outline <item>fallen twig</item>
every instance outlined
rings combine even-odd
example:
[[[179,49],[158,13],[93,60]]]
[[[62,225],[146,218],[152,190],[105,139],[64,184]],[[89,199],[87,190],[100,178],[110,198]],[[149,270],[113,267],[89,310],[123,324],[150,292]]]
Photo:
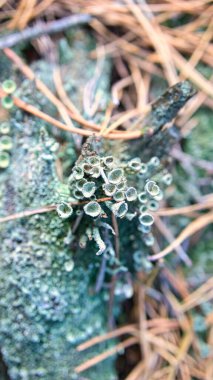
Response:
[[[71,27],[71,26],[75,26],[79,24],[86,24],[90,22],[92,18],[89,14],[75,14],[58,20],[50,21],[46,23],[42,22],[36,23],[33,27],[28,27],[22,31],[3,36],[0,40],[0,49],[8,48],[14,46],[18,43],[25,41],[34,39],[42,36],[40,35],[57,33],[61,31],[65,30]]]

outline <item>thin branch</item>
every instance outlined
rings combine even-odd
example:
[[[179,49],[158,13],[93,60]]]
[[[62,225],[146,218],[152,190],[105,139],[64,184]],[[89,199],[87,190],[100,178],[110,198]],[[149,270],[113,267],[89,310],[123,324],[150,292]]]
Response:
[[[7,48],[14,46],[18,43],[25,41],[34,39],[39,37],[45,34],[53,34],[67,29],[73,26],[80,24],[85,24],[89,23],[92,19],[91,15],[85,14],[76,14],[64,18],[52,21],[46,23],[40,22],[31,27],[29,27],[19,32],[13,33],[8,35],[4,35],[0,40],[0,49]]]

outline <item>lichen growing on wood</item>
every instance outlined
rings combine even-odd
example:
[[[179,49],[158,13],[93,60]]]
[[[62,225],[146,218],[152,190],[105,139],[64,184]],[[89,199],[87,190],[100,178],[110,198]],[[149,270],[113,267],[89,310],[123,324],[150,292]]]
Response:
[[[171,120],[186,101],[192,96],[191,86],[184,82],[172,88],[153,105],[148,124],[152,132],[151,142],[147,144],[147,136],[136,145],[137,155],[134,147],[119,155],[117,149],[120,143],[106,143],[92,138],[87,141],[81,152],[77,152],[82,143],[78,138],[53,130],[53,139],[47,131],[48,127],[41,122],[13,107],[9,123],[10,141],[12,141],[10,162],[2,168],[0,182],[2,217],[28,209],[35,209],[45,205],[56,204],[57,212],[35,215],[1,224],[2,248],[0,259],[0,345],[3,357],[12,380],[66,380],[82,379],[74,370],[82,361],[99,352],[99,347],[83,356],[76,351],[77,344],[107,329],[108,289],[111,276],[118,276],[119,280],[115,286],[116,308],[113,316],[119,316],[119,301],[132,296],[133,290],[127,275],[129,270],[134,274],[138,270],[149,271],[152,266],[146,259],[146,254],[155,241],[151,229],[158,203],[163,197],[162,189],[171,183],[171,176],[158,157],[164,156],[167,146],[162,146],[160,154],[155,141],[165,138],[166,131],[160,131],[163,125]],[[67,92],[80,110],[84,99],[84,117],[93,118],[93,104],[88,101],[87,90],[94,101],[97,91],[101,100],[94,117],[97,122],[101,122],[109,99],[110,63],[106,60],[95,85],[85,87],[95,69],[95,63],[88,58],[87,44],[92,42],[81,30],[70,34],[69,39],[72,49],[61,41],[59,47],[62,52],[62,62],[72,61],[69,67],[64,66],[63,71]],[[17,94],[40,108],[48,109],[49,113],[56,117],[56,111],[44,97],[36,91],[33,83],[17,77]],[[85,378],[91,380],[96,379],[116,380],[114,361],[109,358],[96,368],[85,371]],[[57,157],[57,139],[65,141],[69,148],[60,153],[67,173],[70,169],[71,175],[62,182],[56,169]],[[53,83],[48,74],[49,66],[43,61],[33,65],[38,76],[46,78],[51,89]],[[117,233],[116,222],[123,237],[120,246],[120,256],[114,239]],[[111,198],[100,204],[99,197]],[[1,124],[0,131],[5,131],[5,125]],[[93,139],[97,147],[93,149]],[[107,269],[103,273],[102,264]]]
[[[86,255],[75,251],[75,255],[71,246],[72,238],[69,222],[65,222],[55,213],[37,215],[0,225],[0,230],[2,247],[0,258],[0,292],[1,296],[0,305],[0,343],[1,351],[11,379],[16,380],[52,379],[59,380],[75,379],[79,378],[74,372],[74,367],[82,361],[82,355],[76,352],[76,345],[87,338],[104,331],[106,324],[106,315],[103,311],[105,302],[102,295],[94,295],[92,291],[92,280],[97,263],[92,251]],[[55,141],[45,132],[43,123],[14,110],[9,122],[13,145],[10,164],[7,170],[2,170],[0,180],[2,216],[11,213],[15,213],[28,208],[35,208],[42,205],[60,202],[61,184],[56,173],[56,148]],[[112,360],[107,360],[95,370],[87,371],[86,376],[92,379],[98,376],[103,379],[113,379],[114,370]],[[23,95],[26,88],[29,102],[36,95],[28,90],[33,85],[27,81],[23,82],[23,90],[20,85],[18,91]],[[90,70],[94,70],[94,64],[88,60]],[[76,74],[76,78],[82,78],[82,74]],[[1,123],[1,129],[5,126]]]

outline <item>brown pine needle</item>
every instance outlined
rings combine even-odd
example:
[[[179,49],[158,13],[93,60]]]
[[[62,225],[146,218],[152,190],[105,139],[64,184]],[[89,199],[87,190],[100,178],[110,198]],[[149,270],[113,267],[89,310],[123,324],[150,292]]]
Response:
[[[156,371],[153,375],[150,380],[163,380],[167,379],[168,374],[170,367],[166,366],[168,367],[164,367]]]
[[[131,337],[116,345],[110,349],[90,359],[84,363],[76,367],[75,370],[76,373],[80,373],[96,365],[109,357],[119,353],[122,350],[126,349],[126,348],[136,344],[138,344],[138,338],[134,337]]]
[[[54,76],[56,93],[50,91],[43,82],[39,82],[30,68],[12,51],[13,61],[30,80],[35,81],[35,87],[51,101],[60,117],[58,120],[48,115],[45,109],[40,110],[16,97],[12,97],[16,107],[43,120],[56,128],[84,136],[103,134],[103,138],[127,140],[142,137],[141,124],[149,109],[145,108],[153,98],[155,83],[154,77],[165,78],[171,84],[182,78],[189,78],[199,90],[197,94],[183,109],[177,119],[177,125],[181,127],[181,136],[185,136],[197,125],[198,119],[192,118],[195,112],[204,105],[212,110],[213,104],[213,82],[200,73],[198,64],[203,64],[209,69],[213,68],[212,19],[213,6],[211,0],[180,0],[146,1],[126,0],[122,2],[111,0],[89,0],[85,1],[53,0],[20,0],[20,2],[0,0],[0,4],[3,8],[0,17],[1,24],[0,29],[4,34],[12,29],[10,36],[15,35],[23,36],[28,29],[36,33],[41,18],[49,21],[49,14],[53,24],[66,19],[67,14],[87,14],[93,32],[97,37],[97,47],[90,54],[91,59],[99,59],[109,55],[115,68],[113,78],[119,80],[110,88],[114,109],[107,108],[102,123],[93,121],[92,117],[98,106],[98,98],[89,91],[91,102],[85,99],[91,116],[88,122],[73,103],[65,89],[61,68],[56,69]],[[79,373],[97,364],[133,344],[137,344],[137,353],[142,347],[142,355],[137,363],[125,380],[189,380],[193,378],[201,380],[213,380],[212,352],[204,359],[200,352],[197,333],[193,337],[192,314],[200,313],[200,305],[213,300],[213,281],[204,279],[202,286],[198,278],[188,282],[179,266],[172,272],[165,266],[160,274],[165,281],[158,281],[158,288],[153,281],[159,271],[147,277],[143,274],[139,274],[140,283],[136,288],[135,304],[133,319],[134,323],[120,327],[101,336],[95,337],[77,347],[84,361],[84,350],[92,348],[102,343],[104,351],[107,340],[111,345],[108,349],[77,367]],[[213,221],[213,193],[202,197],[199,203],[176,208],[162,208],[157,211],[156,226],[168,241],[169,246],[160,252],[159,246],[155,245],[151,260],[159,256],[163,258],[174,249],[183,255],[182,242]],[[166,225],[159,222],[159,217],[172,217],[186,215],[191,222],[175,240]],[[44,205],[33,210],[27,210],[0,218],[1,223],[55,210],[57,205]],[[207,327],[204,341],[212,348],[213,342],[213,314],[209,313],[206,318]],[[211,162],[197,160],[195,164],[205,169],[207,176],[212,174]],[[138,292],[141,283],[146,285],[141,298]],[[181,159],[193,160],[193,156],[186,155]],[[0,87],[0,99],[6,95]],[[3,109],[3,118],[7,117],[9,112]],[[140,312],[140,321],[135,312],[138,308]],[[109,339],[119,339],[112,344]],[[4,35],[0,42],[4,44]],[[73,206],[81,205],[77,201]],[[183,17],[185,22],[179,22]]]
[[[43,0],[43,1],[38,3],[34,9],[34,17],[38,16],[42,13],[47,9],[49,8],[52,3],[54,3],[54,0]]]
[[[92,123],[91,123],[85,120],[79,115],[77,113],[73,114],[73,112],[71,113],[66,109],[64,105],[49,89],[40,79],[36,78],[35,74],[34,73],[23,61],[14,51],[8,48],[3,49],[3,50],[6,56],[17,65],[19,69],[29,80],[34,81],[35,81],[36,88],[41,92],[42,92],[45,97],[55,105],[65,122],[69,121],[68,122],[68,125],[71,126],[70,122],[69,124],[70,119],[68,115],[68,114],[76,121],[83,125],[93,129],[99,130],[101,128]]]
[[[130,76],[128,76],[120,80],[119,81],[112,85],[111,92],[112,96],[112,100],[115,105],[120,103],[120,99],[122,96],[122,92],[124,88],[132,84],[132,77]]]
[[[195,85],[205,93],[211,97],[213,97],[213,84],[208,81],[203,75],[196,70],[194,68],[190,63],[186,61],[186,60],[177,50],[173,48],[172,50],[173,54],[173,58],[177,66],[181,72],[185,79],[187,78],[191,80]]]
[[[161,326],[149,329],[149,332],[153,335],[155,336],[160,335],[167,333],[171,333],[172,330],[178,330],[176,329],[180,327],[179,326],[177,322],[176,321],[176,326]]]
[[[132,324],[133,325],[128,325],[118,328],[103,335],[95,337],[91,339],[84,343],[80,344],[77,348],[78,351],[83,351],[95,345],[110,339],[126,334],[136,334],[138,330],[136,325]]]
[[[34,115],[35,116],[63,130],[65,130],[72,133],[76,133],[85,136],[90,136],[94,134],[94,132],[88,130],[84,130],[70,125],[64,124],[56,119],[41,111],[35,107],[31,105],[16,97],[13,97],[13,101],[16,106],[24,111]],[[3,98],[5,95],[0,89],[0,98]]]
[[[31,210],[25,210],[21,212],[10,215],[3,217],[0,218],[0,223],[2,223],[13,220],[38,214],[45,213],[55,210],[56,210],[57,206],[55,205],[45,205],[47,206],[42,206],[42,207]],[[84,201],[80,202],[69,202],[67,203],[71,206],[76,206],[86,204],[89,202],[87,201]],[[109,197],[104,197],[106,198],[100,198],[95,201],[100,203],[102,202],[109,201],[113,198]]]
[[[75,106],[71,101],[66,92],[64,88],[62,80],[60,67],[57,67],[53,72],[53,77],[56,90],[60,98],[64,105],[66,105],[69,110],[73,113],[80,114],[78,110]]]
[[[130,10],[131,10],[135,17],[144,29],[156,50],[161,58],[161,62],[163,66],[170,85],[172,85],[176,83],[178,79],[173,61],[171,57],[171,53],[170,48],[159,26],[155,21],[154,26],[141,10],[139,6],[138,6],[131,0],[125,0]]]
[[[25,111],[30,113],[38,117],[55,126],[60,129],[65,130],[72,133],[76,133],[80,135],[88,137],[94,135],[94,132],[87,130],[82,129],[75,127],[69,126],[53,118],[47,114],[39,110],[35,107],[31,105],[26,103],[22,100],[16,97],[13,97],[14,104]],[[116,133],[111,133],[104,137],[108,139],[119,140],[127,140],[140,138],[143,134],[139,131],[125,132],[119,132],[119,131]],[[0,98],[2,98],[6,95],[0,90]]]
[[[197,305],[206,301],[206,299],[212,299],[213,297],[213,278],[210,278],[207,282],[202,285],[187,297],[185,298],[183,303],[181,306],[181,311],[186,311],[196,306]]]
[[[113,102],[109,102],[111,103],[109,104],[106,110],[104,119],[101,125],[100,135],[103,135],[110,121],[111,117],[114,107],[114,103]]]
[[[177,326],[177,321],[174,319],[162,318],[158,317],[160,318],[156,318],[149,320],[146,321],[147,325],[147,327],[151,329],[151,328],[159,326],[164,327],[169,329],[170,328],[176,328]]]
[[[134,368],[131,372],[126,378],[125,380],[139,380],[141,377],[143,371],[145,367],[145,363],[143,362],[139,362]]]
[[[29,80],[34,81],[37,89],[51,102],[55,105],[58,110],[58,111],[65,122],[68,126],[72,126],[72,123],[70,119],[67,111],[64,105],[51,91],[40,79],[36,77],[34,73],[29,66],[25,64],[21,58],[12,50],[8,48],[3,49],[3,51],[8,58],[13,62],[16,64],[19,69]]]
[[[210,212],[206,214],[201,216],[189,224],[173,242],[168,246],[156,255],[148,256],[149,260],[154,261],[162,258],[168,255],[169,254],[176,248],[187,238],[192,235],[196,232],[205,227],[209,224],[213,222],[213,212]]]
[[[149,342],[163,349],[168,352],[168,351],[175,355],[176,356],[178,348],[172,343],[165,339],[164,338],[153,335],[149,332],[146,332],[146,337]]]
[[[30,216],[37,214],[46,213],[52,211],[56,209],[56,206],[54,205],[49,205],[43,207],[31,210],[27,210],[17,213],[3,217],[0,218],[0,223],[4,223],[5,222],[22,218]]]
[[[130,64],[130,69],[132,74],[132,78],[134,83],[137,97],[136,108],[139,109],[144,109],[142,108],[146,106],[146,90],[143,76],[142,75],[141,71],[138,66],[134,64]]]
[[[12,29],[14,28],[18,28],[23,29],[26,25],[27,23],[30,19],[33,12],[33,9],[36,3],[36,0],[21,0],[17,8],[13,18],[10,23],[9,22],[8,28]]]
[[[139,337],[140,341],[141,353],[144,359],[145,363],[147,363],[149,359],[151,350],[148,342],[146,338],[147,324],[146,314],[145,309],[145,291],[144,287],[140,286],[138,293],[139,316]]]
[[[176,365],[171,368],[169,375],[167,379],[168,380],[174,380],[178,370],[178,368],[183,360],[184,360],[189,349],[191,345],[193,338],[193,334],[191,330],[189,330],[182,339],[179,344],[178,351],[177,355],[176,356],[177,361]]]
[[[196,66],[201,59],[213,36],[213,21],[211,20],[206,30],[201,37],[198,45],[194,51],[193,52],[189,60],[187,63],[188,65],[188,62],[194,67]]]
[[[169,242],[167,243],[172,243],[174,239],[174,237],[172,233],[165,223],[164,223],[158,215],[155,215],[155,225],[157,228],[166,239]],[[176,247],[175,249],[176,253],[177,253],[182,261],[185,262],[186,265],[190,266],[192,265],[192,261],[190,260],[188,256],[184,250],[181,245]]]
[[[145,105],[143,109],[137,110],[139,109],[134,109],[127,112],[122,115],[119,119],[114,122],[106,129],[105,128],[104,135],[105,137],[108,136],[110,132],[116,132],[115,129],[117,128],[125,122],[129,120],[133,117],[140,115],[142,120],[146,115],[151,109],[151,108],[150,104],[147,105]],[[123,132],[126,133],[128,132]]]
[[[175,356],[166,350],[167,349],[157,347],[156,350],[157,351],[159,356],[161,357],[172,366],[175,366],[177,362]]]
[[[213,194],[210,194],[210,198],[208,198],[208,200],[203,203],[193,204],[195,205],[186,206],[179,208],[167,208],[163,209],[163,208],[157,211],[156,212],[157,215],[162,216],[171,216],[182,215],[194,212],[195,211],[203,210],[205,209],[212,208],[213,206]]]
[[[164,274],[169,282],[175,290],[182,298],[186,298],[189,294],[188,285],[186,280],[184,276],[179,274],[179,276],[176,276],[176,274],[172,273],[169,269],[165,267],[163,271],[164,273]]]

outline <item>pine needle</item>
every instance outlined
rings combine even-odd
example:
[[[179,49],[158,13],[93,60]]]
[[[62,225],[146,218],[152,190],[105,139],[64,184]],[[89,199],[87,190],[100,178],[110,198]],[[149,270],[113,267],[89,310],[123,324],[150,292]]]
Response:
[[[176,248],[187,238],[192,235],[196,232],[205,227],[209,224],[213,222],[213,212],[210,212],[206,214],[201,216],[189,224],[173,242],[167,247],[157,254],[152,256],[147,257],[152,261],[154,261],[162,258],[166,256],[170,253]]]
[[[133,337],[127,339],[111,348],[112,349],[107,350],[100,354],[90,359],[84,363],[76,367],[75,370],[76,373],[80,373],[96,365],[109,357],[114,355],[127,348],[138,343],[138,338]]]

